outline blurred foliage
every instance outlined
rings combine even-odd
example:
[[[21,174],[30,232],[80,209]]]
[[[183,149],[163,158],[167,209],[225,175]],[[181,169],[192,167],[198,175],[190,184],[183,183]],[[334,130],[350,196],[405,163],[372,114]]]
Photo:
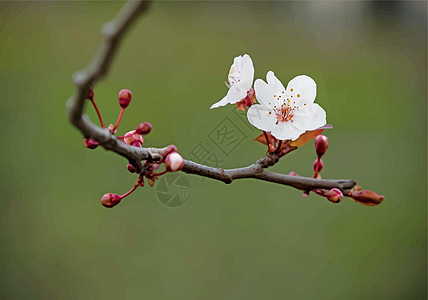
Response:
[[[251,180],[239,180],[230,185],[186,175],[191,183],[191,196],[184,206],[174,209],[165,208],[155,197],[155,188],[141,188],[113,209],[104,209],[98,201],[105,192],[123,193],[132,185],[136,177],[126,171],[126,160],[101,149],[91,151],[84,148],[81,135],[66,121],[65,102],[74,90],[70,75],[88,64],[101,40],[100,25],[113,18],[122,2],[80,2],[0,2],[0,72],[2,145],[0,149],[1,227],[1,298],[84,299],[146,298],[151,299],[275,299],[426,299],[426,231],[427,63],[426,2],[390,2],[383,4],[368,2],[153,2],[150,12],[139,20],[127,35],[113,64],[109,76],[95,87],[95,98],[107,122],[113,122],[118,115],[117,92],[124,87],[132,90],[134,97],[119,130],[123,132],[132,129],[141,121],[151,121],[154,130],[145,140],[145,146],[175,145],[186,158],[196,144],[205,140],[217,123],[227,116],[245,129],[247,137],[230,155],[222,157],[222,167],[236,167],[249,164],[264,154],[266,147],[251,140],[259,133],[237,120],[231,106],[209,111],[209,106],[220,99],[227,90],[223,83],[234,56],[248,52],[253,59],[258,79],[272,69],[285,85],[295,75],[308,74],[318,83],[317,101],[327,112],[328,122],[335,126],[328,132],[330,147],[325,157],[324,178],[351,178],[367,189],[386,195],[384,203],[377,207],[366,207],[345,199],[342,204],[335,205],[314,195],[302,199],[300,192],[283,186]],[[285,174],[292,170],[309,177],[315,156],[313,144],[309,143],[285,158],[272,169]],[[95,121],[95,113],[88,107],[88,115]]]

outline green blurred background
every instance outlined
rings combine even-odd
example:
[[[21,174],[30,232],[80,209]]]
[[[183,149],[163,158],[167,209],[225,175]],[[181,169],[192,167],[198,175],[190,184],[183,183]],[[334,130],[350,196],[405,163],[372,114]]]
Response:
[[[134,182],[136,176],[127,172],[125,159],[101,149],[88,150],[83,147],[81,134],[67,122],[65,101],[74,91],[71,74],[87,65],[102,40],[100,30],[103,23],[112,19],[123,2],[5,2],[0,3],[0,34],[1,146],[0,150],[1,298],[68,299],[240,299],[426,299],[427,184],[427,55],[426,2],[155,2],[148,13],[137,21],[125,38],[106,79],[95,86],[95,98],[106,121],[113,122],[118,115],[117,92],[123,88],[132,89],[134,97],[118,133],[133,129],[141,121],[151,121],[154,130],[145,140],[145,146],[176,145],[185,158],[199,142],[205,142],[212,151],[216,150],[206,137],[225,116],[241,126],[247,137],[230,155],[220,157],[224,168],[244,166],[264,155],[265,147],[251,140],[259,133],[241,122],[230,106],[209,111],[209,106],[223,97],[227,90],[223,83],[234,56],[247,53],[253,58],[257,78],[263,78],[272,69],[285,84],[296,75],[309,74],[318,84],[317,102],[327,111],[328,122],[335,126],[327,132],[331,145],[325,157],[324,178],[351,178],[367,189],[386,195],[384,203],[376,207],[366,207],[346,199],[337,205],[313,195],[303,199],[299,191],[279,185],[251,180],[239,180],[230,185],[185,174],[191,185],[191,194],[185,205],[173,209],[165,206],[156,199],[155,187],[141,188],[113,209],[105,209],[98,201],[105,192],[124,193]],[[284,158],[273,170],[285,173],[292,171],[310,177],[315,154],[312,142]],[[92,108],[88,107],[87,114],[96,122]]]

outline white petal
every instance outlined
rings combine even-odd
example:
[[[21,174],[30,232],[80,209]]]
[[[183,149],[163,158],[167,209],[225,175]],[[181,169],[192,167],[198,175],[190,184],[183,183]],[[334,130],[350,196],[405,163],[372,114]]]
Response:
[[[323,108],[314,102],[313,104],[309,104],[301,108],[294,113],[293,120],[294,125],[298,128],[304,130],[314,130],[326,124],[326,113]]]
[[[248,82],[250,83],[250,87],[249,85],[248,89],[251,88],[252,84],[254,80],[254,68],[252,60],[249,55],[245,54],[242,59],[241,64],[241,81],[244,82]]]
[[[260,79],[257,79],[254,84],[254,86],[256,97],[259,103],[263,105],[268,108],[273,109],[275,105],[276,106],[278,105],[278,101],[273,97],[274,94],[270,87],[267,83]]]
[[[267,131],[271,131],[273,127],[276,122],[277,121],[276,116],[273,111],[269,109],[262,105],[257,104],[253,104],[249,109],[247,113],[247,117],[250,123],[257,128],[261,130]]]
[[[241,100],[247,96],[248,88],[248,82],[239,82],[239,83],[231,87],[228,92],[226,96],[229,102],[229,103],[233,104]]]
[[[268,85],[271,86],[271,89],[274,94],[274,95],[283,97],[283,92],[285,92],[285,89],[283,85],[280,81],[274,74],[274,72],[270,71],[269,70],[266,77]]]
[[[288,139],[292,140],[296,140],[301,134],[305,132],[305,130],[302,130],[294,126],[293,127],[293,122],[280,122],[276,125],[274,125],[273,130],[272,128],[271,134],[275,137],[280,140],[288,140]]]
[[[229,105],[229,102],[227,98],[227,96],[226,96],[219,101],[213,104],[210,108],[211,109],[216,108],[227,105],[228,103]]]
[[[291,98],[298,100],[303,103],[313,103],[316,97],[316,84],[314,80],[310,77],[305,75],[301,75],[294,78],[288,83],[287,88],[288,97],[294,96]]]

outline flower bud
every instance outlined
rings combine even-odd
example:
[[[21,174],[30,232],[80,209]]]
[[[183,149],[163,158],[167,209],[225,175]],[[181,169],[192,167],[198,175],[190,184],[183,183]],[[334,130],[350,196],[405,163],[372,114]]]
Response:
[[[112,124],[111,124],[107,127],[108,131],[112,134],[115,134],[117,132],[117,128],[114,128],[116,127]]]
[[[296,172],[292,171],[287,175],[292,176],[299,176]]]
[[[374,206],[379,204],[383,202],[384,198],[384,196],[383,195],[379,195],[372,191],[368,190],[364,190],[356,191],[355,190],[351,192],[351,198],[355,201],[368,206]]]
[[[181,170],[184,165],[184,160],[181,155],[176,152],[171,152],[165,159],[165,166],[167,170],[173,172]]]
[[[99,145],[99,143],[93,139],[91,138],[85,138],[83,142],[85,147],[86,147],[90,149],[94,149],[98,147]]]
[[[336,188],[333,188],[328,192],[326,196],[328,200],[334,203],[338,203],[342,200],[343,196],[343,194],[340,189]]]
[[[315,144],[316,152],[318,157],[322,157],[325,153],[328,147],[328,138],[324,135],[318,135],[315,139]]]
[[[132,146],[141,147],[144,141],[144,140],[141,134],[136,133],[135,129],[125,134],[124,137],[123,141],[127,144]]]
[[[324,163],[323,165],[323,160],[319,158],[315,160],[313,166],[314,172],[318,173],[322,170]]]
[[[132,164],[128,163],[127,168],[129,172],[134,173],[136,172],[135,169]]]
[[[136,132],[139,134],[145,135],[151,132],[152,128],[152,124],[148,122],[143,122],[139,124],[136,129]]]
[[[168,145],[164,151],[163,154],[162,153],[164,160],[170,153],[174,152],[178,152],[177,147],[174,145]]]
[[[116,205],[120,202],[122,198],[118,195],[117,194],[107,193],[108,194],[104,194],[101,199],[101,204],[106,207],[110,208],[115,206]]]
[[[130,104],[132,96],[132,92],[131,91],[126,89],[122,89],[119,93],[118,98],[119,96],[119,103],[122,108],[126,108]]]
[[[91,101],[95,100],[94,99],[94,94],[93,85],[91,85],[89,90],[88,92],[87,99],[89,99]]]

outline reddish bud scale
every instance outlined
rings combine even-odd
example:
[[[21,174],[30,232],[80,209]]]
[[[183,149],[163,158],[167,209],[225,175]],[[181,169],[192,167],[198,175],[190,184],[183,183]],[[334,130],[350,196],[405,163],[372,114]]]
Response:
[[[127,168],[129,172],[134,173],[136,172],[134,166],[133,168],[132,164],[128,163]]]
[[[123,140],[126,144],[137,147],[141,147],[144,141],[144,140],[141,134],[136,133],[135,129],[125,134]]]
[[[364,205],[370,206],[374,206],[379,204],[383,202],[384,198],[384,196],[383,195],[379,195],[372,191],[368,190],[362,190],[358,191],[352,191],[351,194],[351,198],[355,201]]]
[[[318,135],[315,139],[315,147],[317,155],[319,158],[323,156],[328,148],[328,138],[324,135]]]
[[[99,143],[98,142],[91,138],[85,138],[83,142],[85,147],[89,149],[94,149],[98,147],[99,145]]]
[[[152,124],[148,122],[141,122],[137,127],[135,131],[136,131],[136,133],[143,135],[145,135],[151,132],[152,128]]]
[[[122,108],[126,108],[130,104],[132,97],[132,93],[131,91],[126,89],[122,89],[119,93],[118,97],[119,99],[119,103]]]
[[[104,194],[101,199],[101,204],[106,207],[109,208],[111,208],[120,203],[122,197],[116,194],[108,193],[106,194]]]

